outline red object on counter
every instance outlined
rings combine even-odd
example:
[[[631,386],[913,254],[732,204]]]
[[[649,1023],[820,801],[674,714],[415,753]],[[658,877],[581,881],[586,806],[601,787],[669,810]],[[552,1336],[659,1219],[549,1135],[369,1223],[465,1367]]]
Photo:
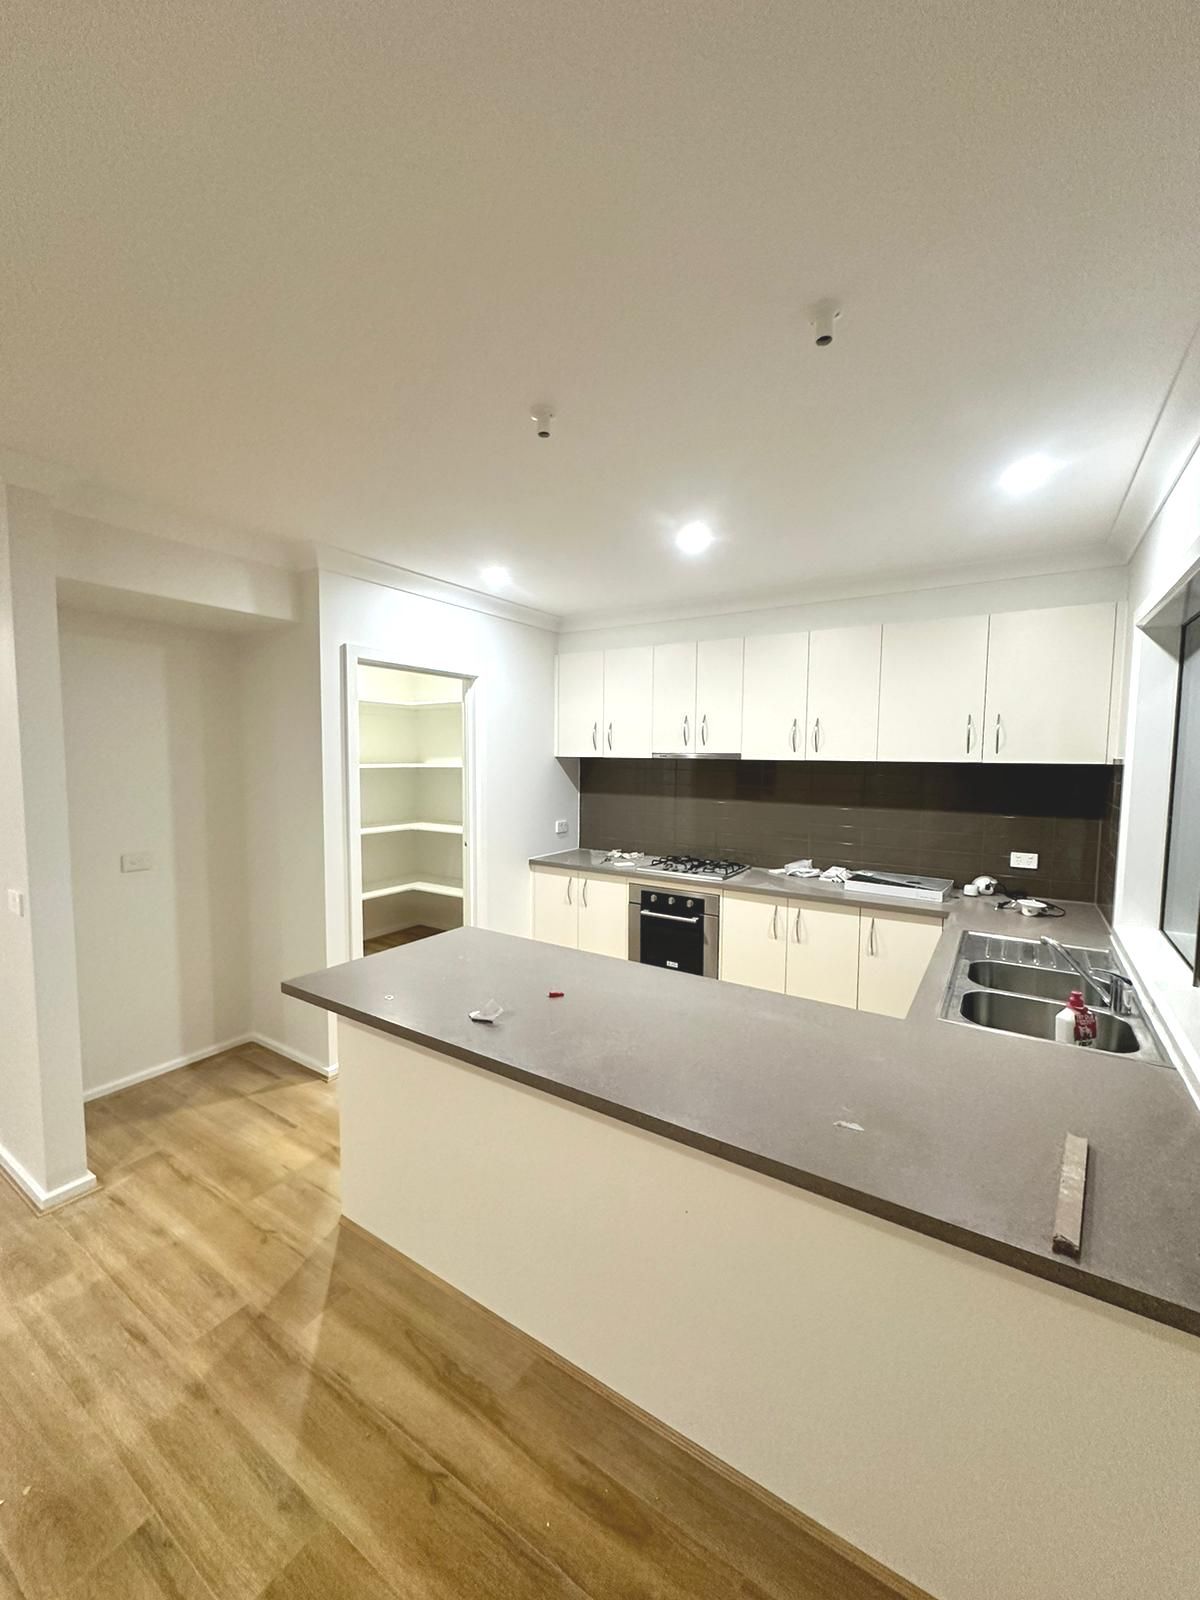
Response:
[[[1094,1012],[1087,1006],[1081,991],[1071,991],[1067,1004],[1075,1014],[1075,1044],[1087,1047],[1094,1045],[1097,1034],[1097,1020]]]
[[[552,990],[548,992],[548,998],[560,998],[564,997],[564,992]]]

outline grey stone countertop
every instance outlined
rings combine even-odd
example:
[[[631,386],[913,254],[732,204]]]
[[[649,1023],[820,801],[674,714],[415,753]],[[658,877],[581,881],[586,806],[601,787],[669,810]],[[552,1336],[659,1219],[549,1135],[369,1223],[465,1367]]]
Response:
[[[614,864],[605,859],[607,852],[580,848],[532,858],[529,865],[591,876],[614,876],[641,882],[668,882],[705,893],[732,891],[778,898],[795,897],[864,906],[880,910],[914,910],[945,919],[952,903],[876,894],[860,886],[844,886],[814,878],[784,877],[760,868],[751,868],[735,877],[720,882],[654,871],[650,864],[652,857],[642,855],[636,864]]]
[[[770,1176],[1179,1328],[1200,1335],[1200,1255],[1195,1220],[1200,1174],[1200,1116],[1180,1075],[1170,1068],[978,1029],[939,1018],[962,932],[971,930],[1035,938],[1048,924],[996,911],[991,902],[956,898],[941,908],[947,925],[907,1018],[896,1020],[467,927],[285,983],[284,993]],[[1092,1145],[1080,1260],[1053,1254],[1051,1240],[1064,1138],[1082,1134]],[[1075,905],[1050,927],[1065,943],[1106,945],[1109,932],[1095,907]],[[493,1027],[471,1023],[466,1013],[494,999],[505,1009]]]

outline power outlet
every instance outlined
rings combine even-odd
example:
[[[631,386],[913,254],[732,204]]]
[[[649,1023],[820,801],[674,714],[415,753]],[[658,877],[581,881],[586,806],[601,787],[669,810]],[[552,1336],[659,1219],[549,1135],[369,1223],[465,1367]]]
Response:
[[[558,819],[555,823],[555,833],[559,836],[566,836],[569,832],[569,824],[567,819]]]
[[[121,854],[121,873],[128,873],[142,872],[152,870],[154,865],[154,858],[152,852],[145,851]]]
[[[1037,869],[1039,862],[1039,854],[1032,852],[1011,852],[1010,857],[1010,866],[1014,868],[1029,869]]]
[[[18,917],[24,917],[25,911],[25,897],[22,891],[10,887],[7,891],[7,907],[12,914]]]

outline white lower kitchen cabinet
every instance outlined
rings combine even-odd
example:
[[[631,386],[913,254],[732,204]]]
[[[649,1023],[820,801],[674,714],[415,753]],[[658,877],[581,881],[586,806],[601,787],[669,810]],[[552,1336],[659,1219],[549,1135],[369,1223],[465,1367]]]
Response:
[[[533,904],[532,928],[534,939],[573,948],[578,948],[578,905],[581,881],[573,874],[533,868],[531,872]]]
[[[720,925],[720,975],[723,980],[782,994],[786,989],[787,931],[787,904],[759,895],[725,892],[722,897]]]
[[[899,1018],[906,1016],[944,929],[941,919],[906,911],[882,912],[863,909],[860,914],[858,992],[858,1009]]]
[[[624,878],[586,877],[577,878],[578,948],[584,951],[624,959],[628,957],[629,885]]]
[[[792,996],[852,1008],[858,1005],[859,972],[860,914],[858,907],[788,899],[783,905],[787,928],[786,943],[786,993]]]

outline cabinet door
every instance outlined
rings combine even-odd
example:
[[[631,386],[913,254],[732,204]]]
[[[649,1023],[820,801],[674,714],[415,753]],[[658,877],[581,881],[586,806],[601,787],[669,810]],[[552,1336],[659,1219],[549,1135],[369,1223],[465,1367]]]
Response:
[[[579,881],[573,874],[535,869],[531,870],[533,902],[533,938],[576,949],[578,940],[578,911]]]
[[[599,755],[602,749],[604,662],[603,651],[588,651],[558,655],[557,661],[557,709],[555,755],[574,757]]]
[[[653,670],[653,649],[649,646],[637,646],[604,651],[604,713],[603,754],[615,757],[639,758],[651,756],[651,709]]]
[[[744,640],[741,753],[744,759],[779,760],[804,760],[810,643],[808,633],[787,634],[750,636]]]
[[[889,623],[883,625],[879,723],[878,759],[882,761],[978,762],[982,759],[984,702],[988,641],[988,617],[980,615],[934,621]]]
[[[695,746],[699,753],[738,754],[741,749],[742,687],[743,667],[743,639],[700,641],[697,647],[696,672],[696,723]]]
[[[810,636],[808,696],[808,758],[827,760],[874,760],[877,752],[881,642],[882,625],[875,625],[814,631]]]
[[[1103,763],[1107,758],[1116,603],[1103,603],[991,615],[990,622],[983,760],[997,763]]]
[[[940,919],[909,912],[880,912],[863,909],[860,915],[860,939],[858,1009],[895,1017],[906,1016],[942,933],[943,925]]]
[[[697,743],[696,720],[696,687],[697,647],[694,642],[664,644],[653,648],[653,683],[652,748],[655,753],[693,753]]]
[[[625,879],[585,877],[578,881],[578,949],[624,959],[628,957],[629,886]]]
[[[789,995],[851,1008],[858,1005],[860,917],[859,907],[802,901],[784,901],[787,924],[786,990]]]
[[[722,896],[720,923],[720,973],[723,980],[780,993],[785,991],[786,945],[786,908],[777,901],[761,896],[727,893]]]

